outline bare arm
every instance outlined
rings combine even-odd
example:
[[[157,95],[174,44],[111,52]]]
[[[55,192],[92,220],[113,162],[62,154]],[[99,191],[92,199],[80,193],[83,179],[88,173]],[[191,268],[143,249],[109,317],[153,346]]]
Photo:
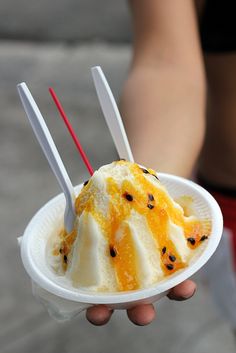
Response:
[[[202,61],[197,32],[194,7],[190,0],[130,0],[131,9],[133,17],[134,41],[133,58],[130,73],[125,85],[121,101],[122,115],[125,119],[129,137],[136,161],[147,166],[154,168],[158,171],[165,171],[184,176],[188,176],[197,157],[202,141],[204,132],[205,82]],[[152,305],[141,305],[127,311],[130,320],[139,325],[145,325],[151,322],[156,314]],[[192,281],[188,280],[173,288],[169,295],[169,299],[183,300],[193,296],[196,286]],[[100,306],[88,309],[87,319],[97,325],[106,324],[113,312],[104,306]]]
[[[194,9],[194,5],[188,0],[130,0],[133,17],[134,43],[133,58],[130,73],[124,88],[121,103],[122,112],[136,161],[161,171],[165,171],[185,176],[189,175],[200,149],[204,133],[205,83],[202,59],[200,50]]]

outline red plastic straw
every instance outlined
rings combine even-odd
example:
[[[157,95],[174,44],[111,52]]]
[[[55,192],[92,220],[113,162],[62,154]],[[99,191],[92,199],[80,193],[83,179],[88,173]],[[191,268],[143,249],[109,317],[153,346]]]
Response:
[[[49,91],[57,107],[60,114],[64,121],[75,144],[78,149],[83,160],[91,176],[92,176],[94,172],[92,167],[82,147],[80,142],[73,129],[71,124],[70,124],[69,120],[66,115],[62,106],[53,88],[49,88]]]

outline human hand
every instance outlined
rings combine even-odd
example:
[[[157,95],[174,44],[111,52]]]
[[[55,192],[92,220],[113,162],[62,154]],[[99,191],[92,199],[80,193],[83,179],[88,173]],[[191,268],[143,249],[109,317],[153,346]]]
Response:
[[[153,304],[143,304],[138,306],[137,306],[127,310],[127,314],[129,319],[136,325],[142,326],[150,324],[154,319],[156,313]],[[87,310],[86,316],[88,321],[94,325],[99,326],[106,324],[110,319],[112,315],[113,311],[104,305],[98,305],[92,307]],[[196,290],[196,284],[190,280],[186,280],[175,287],[171,289],[167,296],[171,300],[182,301],[191,298],[194,294]]]

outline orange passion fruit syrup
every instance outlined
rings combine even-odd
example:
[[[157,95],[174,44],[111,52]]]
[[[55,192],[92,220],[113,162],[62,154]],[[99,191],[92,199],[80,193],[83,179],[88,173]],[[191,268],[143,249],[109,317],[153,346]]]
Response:
[[[135,248],[129,226],[125,221],[129,218],[131,211],[134,210],[145,218],[148,226],[155,241],[157,249],[160,252],[161,266],[165,276],[173,273],[178,270],[187,266],[187,264],[181,260],[174,243],[169,236],[169,221],[182,228],[188,245],[192,250],[197,247],[209,236],[211,226],[210,221],[201,221],[194,219],[188,219],[181,208],[177,208],[166,191],[154,185],[150,178],[157,178],[155,172],[151,169],[144,169],[136,164],[121,160],[115,163],[125,163],[127,164],[134,179],[133,183],[125,179],[120,186],[119,186],[111,176],[106,179],[107,187],[107,192],[109,196],[108,214],[105,215],[95,207],[94,189],[90,182],[86,184],[77,198],[75,203],[76,213],[80,216],[84,211],[90,213],[98,223],[109,245],[108,252],[117,277],[119,291],[132,290],[140,288],[137,272],[136,257]],[[62,233],[62,239],[60,252],[62,254],[65,270],[67,265],[67,258],[76,237],[76,230],[70,234]],[[121,235],[117,236],[118,229]]]

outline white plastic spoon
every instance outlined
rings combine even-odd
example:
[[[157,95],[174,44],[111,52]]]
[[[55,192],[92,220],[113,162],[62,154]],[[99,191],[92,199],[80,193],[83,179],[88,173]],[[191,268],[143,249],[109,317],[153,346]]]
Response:
[[[128,140],[121,117],[119,111],[112,93],[108,83],[102,70],[100,66],[92,67],[91,70],[95,86],[101,107],[115,144],[118,153],[120,158],[124,158],[129,161],[133,162],[134,160],[130,146]]]
[[[18,92],[20,96],[22,103],[28,118],[33,130],[44,153],[64,193],[66,201],[66,206],[64,216],[64,225],[67,232],[69,233],[73,230],[75,218],[75,211],[74,207],[75,197],[73,186],[63,163],[54,142],[41,113],[28,88],[24,82],[17,85]]]

